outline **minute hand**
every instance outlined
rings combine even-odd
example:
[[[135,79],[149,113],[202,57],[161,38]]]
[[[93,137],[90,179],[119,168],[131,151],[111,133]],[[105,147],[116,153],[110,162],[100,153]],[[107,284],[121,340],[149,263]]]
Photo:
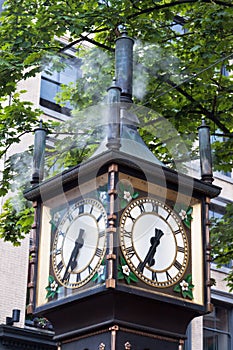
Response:
[[[151,245],[147,254],[143,262],[140,262],[137,269],[141,272],[142,272],[147,263],[150,267],[151,266],[154,264],[154,257],[156,250],[157,246],[160,244],[160,240],[163,235],[164,235],[163,231],[159,229],[155,229],[155,236],[153,237],[151,237],[150,241]]]
[[[82,229],[80,229],[78,238],[76,239],[75,244],[75,245],[72,252],[68,263],[63,277],[63,281],[67,279],[69,275],[69,270],[71,270],[71,272],[76,268],[77,264],[77,259],[76,261],[80,248],[82,248],[83,244],[84,244],[83,235],[85,231]]]

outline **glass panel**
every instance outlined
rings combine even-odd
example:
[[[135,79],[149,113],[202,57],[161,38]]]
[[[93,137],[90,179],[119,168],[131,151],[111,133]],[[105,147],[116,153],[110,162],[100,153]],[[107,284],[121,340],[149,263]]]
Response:
[[[229,340],[229,336],[226,334],[219,334],[217,337],[217,345],[218,345],[217,349],[226,350],[224,349],[228,350],[230,345]]]
[[[67,65],[64,70],[60,72],[60,83],[63,84],[69,84],[71,82],[75,82],[78,76],[77,71],[77,67],[74,65]]]
[[[204,346],[203,350],[229,350],[230,342],[229,336],[226,334],[217,333],[213,331],[205,330],[204,331]]]
[[[204,330],[204,343],[203,341],[204,350],[216,350],[216,341],[214,333],[215,332],[209,331]]]
[[[55,99],[54,98],[59,90],[59,86],[56,84],[50,81],[43,79],[43,77],[42,76],[41,83],[41,88],[40,97],[44,99],[55,103]]]
[[[80,67],[80,61],[74,58],[69,58],[63,62],[67,65],[62,70],[58,72],[57,71],[49,70],[50,67],[48,65],[47,69],[50,72],[43,71],[41,78],[41,88],[40,97],[45,100],[52,102],[56,104],[55,98],[57,94],[61,89],[61,84],[67,85],[72,82],[76,82],[78,78],[82,75]],[[65,107],[71,109],[71,105],[68,100]],[[53,106],[48,107],[53,109]]]
[[[231,340],[229,330],[229,310],[223,307],[215,306],[213,312],[209,314],[204,316],[203,320],[204,330],[204,338],[203,340],[204,346],[203,350],[230,350],[230,342]]]
[[[209,314],[204,316],[204,320],[203,321],[204,323],[204,327],[209,328],[211,328],[228,332],[228,311],[226,308],[218,307],[214,307],[214,308],[213,312]]]
[[[43,71],[41,75],[43,75],[41,76],[47,78],[52,81],[57,82],[59,81],[59,73],[56,71],[50,70],[48,66],[47,70]]]
[[[216,307],[216,329],[221,330],[228,332],[228,310],[224,308],[222,308]]]
[[[203,326],[207,328],[211,328],[215,329],[215,309],[213,312],[204,316],[203,321]]]
[[[214,210],[210,210],[209,214],[210,218],[219,219],[221,219],[223,215],[223,214],[218,212]]]

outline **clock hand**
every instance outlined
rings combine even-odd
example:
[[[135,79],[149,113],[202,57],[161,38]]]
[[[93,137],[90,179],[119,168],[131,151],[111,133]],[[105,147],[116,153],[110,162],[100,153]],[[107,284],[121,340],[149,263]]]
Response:
[[[155,228],[155,236],[153,237],[151,237],[150,242],[151,245],[145,258],[143,262],[140,262],[137,268],[141,273],[146,265],[147,264],[150,266],[154,265],[155,262],[154,257],[156,250],[157,246],[160,244],[160,240],[161,238],[164,234],[162,230]]]
[[[75,242],[75,245],[73,249],[68,263],[62,280],[63,281],[67,279],[70,273],[71,272],[76,268],[77,264],[77,258],[80,248],[82,248],[82,247],[84,243],[83,235],[85,231],[82,229],[80,229],[79,234]],[[70,272],[68,271],[71,270]]]

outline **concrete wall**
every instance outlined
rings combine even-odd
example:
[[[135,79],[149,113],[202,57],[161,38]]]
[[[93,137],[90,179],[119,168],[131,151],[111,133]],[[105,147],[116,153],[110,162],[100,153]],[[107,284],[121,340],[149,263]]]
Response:
[[[19,309],[21,310],[19,323],[15,323],[15,326],[24,327],[26,303],[27,280],[28,272],[29,242],[29,234],[22,242],[21,246],[15,247],[10,243],[0,240],[0,309],[0,324],[5,324],[6,317],[12,317],[12,309]],[[27,90],[27,93],[22,94],[22,100],[33,102],[35,108],[39,107],[40,85],[40,74],[35,77],[21,82],[18,87],[19,90]],[[21,152],[28,148],[29,145],[33,143],[34,137],[31,133],[22,137],[21,143],[9,149],[6,156],[7,158],[12,154]],[[4,162],[1,160],[0,167],[0,173],[4,166]],[[1,198],[0,207],[0,213],[1,211],[1,206],[4,202]],[[27,178],[31,179],[31,174],[29,173]]]
[[[0,324],[5,324],[6,317],[11,317],[13,309],[21,309],[20,318],[20,322],[14,325],[22,327],[24,326],[25,315],[26,299],[27,282],[29,247],[29,236],[22,241],[21,247],[14,247],[11,243],[0,241],[0,273],[1,277],[0,290]]]

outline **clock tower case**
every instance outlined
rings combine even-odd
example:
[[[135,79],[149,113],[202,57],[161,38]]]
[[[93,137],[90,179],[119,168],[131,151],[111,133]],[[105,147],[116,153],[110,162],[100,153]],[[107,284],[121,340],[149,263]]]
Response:
[[[213,185],[208,127],[203,123],[199,130],[201,158],[201,181],[166,167],[152,154],[141,138],[137,130],[139,113],[151,113],[132,104],[132,84],[133,40],[124,33],[116,41],[116,81],[108,90],[108,104],[103,108],[108,117],[108,130],[106,138],[88,160],[52,178],[42,181],[41,167],[46,134],[42,127],[36,130],[32,187],[25,192],[25,197],[34,203],[35,211],[35,222],[33,228],[36,237],[35,264],[31,279],[31,306],[36,315],[47,318],[54,325],[55,339],[59,350],[129,349],[136,350],[153,349],[182,350],[187,326],[192,319],[211,311],[210,294],[210,256],[208,211],[210,200],[220,194],[220,188]]]

